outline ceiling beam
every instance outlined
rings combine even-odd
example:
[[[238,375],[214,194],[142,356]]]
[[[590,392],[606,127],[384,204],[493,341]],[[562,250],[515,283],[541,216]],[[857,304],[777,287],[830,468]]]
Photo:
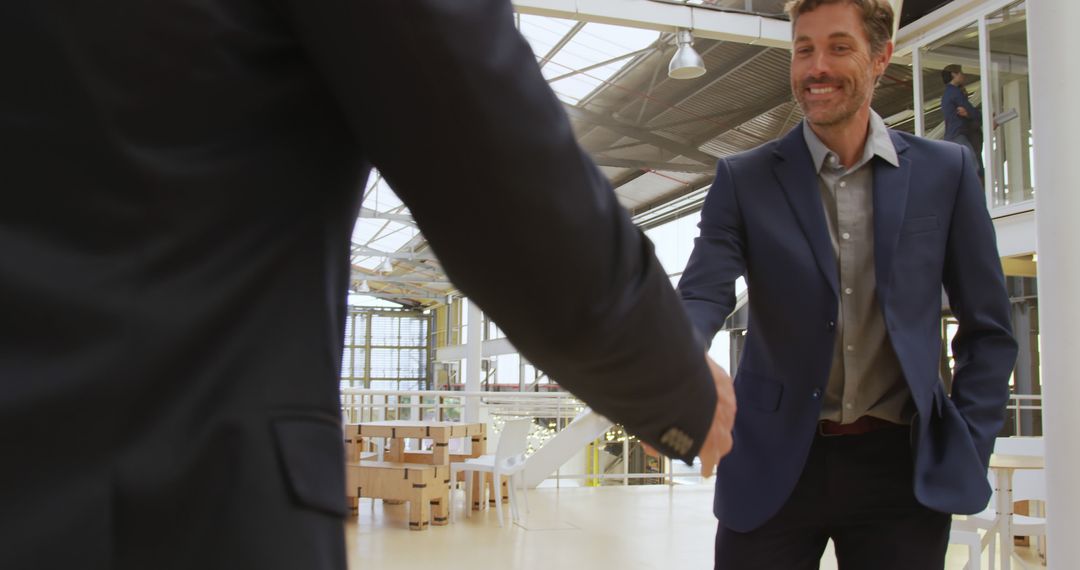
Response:
[[[586,24],[586,22],[578,21],[571,28],[559,41],[555,43],[552,47],[538,62],[538,64],[541,69],[564,47],[569,43]]]
[[[751,116],[761,108],[763,104],[758,104],[736,108],[730,108],[707,115],[682,119],[650,126],[651,129],[660,131],[688,124],[699,122],[705,122],[717,124],[724,124],[740,117]],[[740,124],[746,121],[741,119]]]
[[[404,283],[415,284],[438,285],[453,285],[449,280],[443,279],[433,278],[429,276],[409,275],[397,276],[373,274],[369,274],[359,271],[353,271],[350,277],[354,280],[366,280],[370,283],[374,283],[378,282],[385,283]]]
[[[382,212],[366,207],[362,207],[358,217],[368,219],[379,219],[398,222],[415,228],[417,225],[411,215]]]
[[[612,186],[616,189],[646,174],[648,172],[638,169],[640,170],[629,170],[615,177],[610,180]]]
[[[427,288],[412,284],[404,283],[379,283],[369,280],[369,289],[373,292],[397,295],[405,297],[420,298],[443,298],[456,290],[440,290]],[[353,280],[354,285],[361,280]]]
[[[627,59],[639,56],[655,50],[656,46],[651,46],[639,50],[614,57],[579,69],[575,69],[560,75],[547,79],[548,83],[553,83],[571,77]]]
[[[648,171],[660,171],[679,172],[704,174],[712,174],[715,170],[715,159],[713,164],[706,165],[702,164],[684,164],[668,162],[624,159],[593,155],[592,158],[597,165],[601,166],[625,168],[631,168]]]
[[[700,144],[705,144],[736,129],[741,125],[755,118],[765,114],[787,103],[791,102],[792,97],[790,93],[786,93],[766,100],[759,106],[752,108],[742,115],[735,117],[720,124],[716,130],[711,130],[700,138]]]
[[[725,67],[710,74],[708,81],[685,93],[676,101],[669,103],[658,109],[648,119],[644,119],[640,124],[646,124],[668,113],[682,113],[686,115],[692,115],[691,113],[682,109],[683,105],[704,93],[746,66],[751,64],[770,50],[746,45],[739,57],[734,57]],[[723,44],[718,41],[713,47]]]
[[[621,135],[630,137],[701,163],[710,165],[715,163],[716,157],[701,151],[695,146],[659,135],[653,132],[620,121],[611,117],[576,107],[564,105],[564,109],[572,119],[601,126]]]
[[[640,102],[634,124],[641,124],[647,107],[657,86],[670,80],[666,74],[666,66],[663,61],[659,61],[654,67],[647,89],[638,99],[631,100],[619,108],[613,115],[620,118],[625,117],[628,111]],[[670,45],[675,36],[666,34],[657,42],[657,50],[662,56],[666,48],[674,47]],[[711,52],[726,42],[720,41],[715,41],[699,53],[703,60],[707,58]],[[688,82],[681,80],[671,80],[681,84],[691,83],[687,87],[691,86],[693,82]],[[661,71],[665,72],[662,80],[658,81]],[[654,114],[663,112],[662,108]],[[664,107],[669,106],[664,102]]]
[[[364,245],[354,244],[351,251],[353,256],[366,256],[383,257],[393,259],[415,261],[438,261],[431,249],[419,252],[408,251],[386,252]]]
[[[643,206],[634,209],[631,213],[636,223],[643,229],[649,229],[663,224],[676,218],[684,216],[699,210],[704,199],[675,208],[665,214],[645,220],[641,216],[653,209],[661,207],[704,188],[709,187],[712,183],[715,177],[708,177],[679,188]]]
[[[649,0],[512,0],[516,10],[521,13],[562,18],[587,22],[595,22],[674,33],[679,28],[692,29],[695,37],[783,47],[790,46],[790,22],[749,14],[717,11],[713,9],[656,2]]]
[[[435,300],[441,302],[445,302],[445,297],[433,297],[415,296],[411,297],[403,295],[375,292],[351,292],[355,295],[367,296],[395,302],[405,305],[414,306],[420,304],[417,300]]]

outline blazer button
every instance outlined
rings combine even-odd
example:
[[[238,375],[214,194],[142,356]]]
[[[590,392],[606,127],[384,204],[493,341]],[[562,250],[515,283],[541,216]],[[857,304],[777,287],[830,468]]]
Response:
[[[822,394],[822,390],[820,389],[814,389],[812,393],[811,394],[812,399],[816,400],[821,398]]]
[[[835,321],[830,321],[827,323],[827,327],[829,331],[835,330],[836,325]]]

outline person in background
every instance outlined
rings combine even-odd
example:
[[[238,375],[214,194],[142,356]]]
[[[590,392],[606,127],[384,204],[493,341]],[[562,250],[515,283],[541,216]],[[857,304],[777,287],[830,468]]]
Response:
[[[978,165],[978,175],[981,180],[985,176],[982,156],[983,131],[981,111],[970,103],[969,95],[964,87],[967,79],[959,64],[949,64],[942,69],[942,78],[945,88],[940,105],[945,125],[944,140],[957,143],[971,150]]]

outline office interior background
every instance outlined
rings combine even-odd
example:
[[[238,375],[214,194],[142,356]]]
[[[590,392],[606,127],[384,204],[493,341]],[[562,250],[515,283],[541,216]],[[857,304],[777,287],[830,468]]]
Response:
[[[346,530],[352,567],[412,568],[425,563],[460,569],[487,562],[516,569],[606,564],[626,568],[711,568],[713,544],[712,481],[703,481],[696,470],[645,450],[630,433],[598,416],[516,352],[498,326],[456,289],[393,189],[375,172],[368,181],[353,237],[352,282],[341,372],[342,411],[347,427],[388,421],[481,424],[488,454],[500,453],[500,435],[527,424],[517,498],[511,501],[513,483],[489,500],[468,500],[460,490],[450,493],[450,524],[409,533],[416,504],[359,496]],[[1071,410],[1080,400],[1072,375],[1070,354],[1078,343],[1080,273],[1070,245],[1080,240],[1080,205],[1069,170],[1080,114],[1068,97],[1080,88],[1067,58],[1075,47],[1076,4],[1063,0],[891,0],[899,15],[895,57],[877,87],[872,106],[890,128],[937,140],[944,136],[942,68],[960,64],[971,102],[981,111],[985,197],[994,224],[1012,308],[1013,329],[1020,347],[999,454],[1035,458],[1029,464],[990,470],[997,494],[980,517],[957,517],[947,562],[949,568],[1080,568],[1080,547],[1071,539],[1080,521],[1080,462],[1070,441],[1080,433],[1080,421]],[[516,23],[571,120],[578,139],[610,181],[620,201],[654,243],[662,264],[676,284],[692,248],[702,203],[711,184],[717,159],[778,139],[803,119],[789,86],[790,29],[781,0],[515,0]],[[746,331],[748,290],[740,281],[738,306],[712,344],[710,355],[730,370],[736,370]],[[432,439],[406,439],[396,451],[386,438],[356,432],[353,461],[384,459],[385,453],[432,453]],[[953,362],[949,341],[958,328],[943,297],[941,379],[948,386]],[[477,439],[472,435],[448,441],[450,457],[472,455]],[[836,567],[828,552],[822,567]],[[509,514],[500,518],[504,493]],[[483,225],[461,231],[485,232]]]

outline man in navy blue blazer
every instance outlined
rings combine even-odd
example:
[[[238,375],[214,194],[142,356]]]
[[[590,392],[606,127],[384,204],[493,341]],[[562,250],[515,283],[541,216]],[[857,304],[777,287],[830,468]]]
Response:
[[[952,513],[974,513],[984,508],[991,494],[985,475],[994,440],[1002,424],[1016,348],[1011,330],[1009,305],[993,229],[972,154],[954,143],[929,141],[890,130],[870,107],[874,87],[892,56],[893,11],[886,0],[795,0],[787,5],[793,24],[792,89],[806,119],[782,139],[722,160],[702,212],[699,237],[678,289],[698,333],[711,339],[735,306],[734,281],[744,275],[748,284],[750,311],[747,339],[735,381],[738,406],[732,452],[719,465],[714,511],[718,518],[716,568],[815,569],[829,538],[834,542],[840,569],[923,569],[943,567]],[[939,377],[942,286],[959,327],[952,346],[957,365],[950,391]]]

